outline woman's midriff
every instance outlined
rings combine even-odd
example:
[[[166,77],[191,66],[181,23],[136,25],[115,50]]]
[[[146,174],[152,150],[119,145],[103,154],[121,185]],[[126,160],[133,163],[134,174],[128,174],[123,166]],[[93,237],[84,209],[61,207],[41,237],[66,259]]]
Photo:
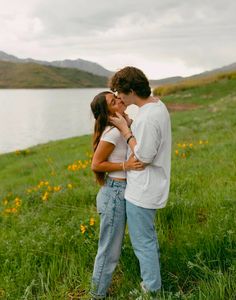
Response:
[[[126,178],[121,178],[109,177],[111,180],[120,181],[126,181]]]

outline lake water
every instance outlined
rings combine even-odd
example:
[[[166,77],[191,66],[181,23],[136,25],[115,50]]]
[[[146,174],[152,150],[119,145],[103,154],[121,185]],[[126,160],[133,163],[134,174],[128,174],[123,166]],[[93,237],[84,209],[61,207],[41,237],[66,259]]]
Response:
[[[79,136],[92,133],[94,121],[90,108],[90,103],[95,95],[105,88],[88,88],[86,89],[16,89],[0,90],[0,153],[10,152],[20,149],[24,149],[34,145],[75,136]],[[137,112],[137,108],[131,105],[127,111],[133,118]]]

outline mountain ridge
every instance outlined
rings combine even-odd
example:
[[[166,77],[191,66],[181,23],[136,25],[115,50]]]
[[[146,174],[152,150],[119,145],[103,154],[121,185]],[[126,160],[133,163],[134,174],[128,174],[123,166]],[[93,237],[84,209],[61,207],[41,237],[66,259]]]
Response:
[[[84,71],[96,75],[104,77],[109,77],[115,73],[106,69],[102,66],[97,63],[85,60],[79,58],[74,60],[70,59],[59,60],[49,61],[36,60],[31,58],[22,59],[15,56],[7,53],[3,51],[0,51],[0,61],[3,61],[23,64],[30,63],[54,67],[75,69]],[[182,76],[178,76],[168,77],[160,79],[151,79],[149,80],[151,87],[156,87],[165,84],[173,83],[177,83],[187,79],[195,79],[229,71],[233,71],[236,70],[236,63],[231,63],[231,64],[211,70],[209,70],[196,74],[189,76],[184,77]]]
[[[0,60],[2,61],[6,61],[16,63],[34,63],[42,65],[58,67],[65,68],[72,68],[77,69],[91,73],[95,75],[106,77],[112,76],[113,72],[106,69],[102,66],[97,63],[86,60],[80,59],[71,60],[71,59],[58,60],[50,61],[38,60],[30,58],[26,58],[22,59],[15,56],[7,53],[3,51],[0,51]]]
[[[48,66],[34,63],[30,62],[26,63],[18,63],[6,61],[0,61],[0,88],[75,88],[98,87],[107,87],[107,77],[98,76],[88,72],[73,68],[63,68],[52,66]]]
[[[205,77],[213,75],[220,73],[224,73],[229,71],[233,71],[236,70],[236,63],[233,63],[228,65],[211,70],[209,70],[196,74],[189,76],[183,77],[181,76],[169,77],[161,79],[154,80],[150,80],[150,85],[153,87],[155,87],[159,85],[174,83],[177,83],[183,80],[199,79]]]

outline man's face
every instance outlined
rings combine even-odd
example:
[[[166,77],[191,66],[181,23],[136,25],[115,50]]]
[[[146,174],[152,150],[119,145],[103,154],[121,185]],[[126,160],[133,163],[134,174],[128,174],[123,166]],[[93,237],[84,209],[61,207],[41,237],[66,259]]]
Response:
[[[125,94],[121,92],[119,93],[118,91],[116,94],[119,99],[123,102],[124,102],[125,105],[128,106],[132,104],[133,104],[133,93]]]

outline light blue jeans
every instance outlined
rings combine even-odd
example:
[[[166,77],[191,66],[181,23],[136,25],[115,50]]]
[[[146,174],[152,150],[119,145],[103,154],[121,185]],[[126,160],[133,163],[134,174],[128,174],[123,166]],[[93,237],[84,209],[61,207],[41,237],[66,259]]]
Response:
[[[126,206],[127,222],[131,241],[135,254],[139,260],[141,276],[144,285],[147,290],[151,292],[157,292],[161,287],[160,262],[159,264],[159,246],[155,229],[155,221],[156,209],[148,209],[136,206],[128,201],[126,201]]]
[[[91,294],[96,299],[101,299],[105,297],[111,282],[113,272],[118,262],[120,256],[122,244],[124,236],[126,221],[126,203],[124,197],[124,193],[126,185],[126,181],[118,181],[108,178],[104,186],[99,191],[97,197],[97,210],[100,216],[100,233],[97,254],[95,260],[92,281]]]

